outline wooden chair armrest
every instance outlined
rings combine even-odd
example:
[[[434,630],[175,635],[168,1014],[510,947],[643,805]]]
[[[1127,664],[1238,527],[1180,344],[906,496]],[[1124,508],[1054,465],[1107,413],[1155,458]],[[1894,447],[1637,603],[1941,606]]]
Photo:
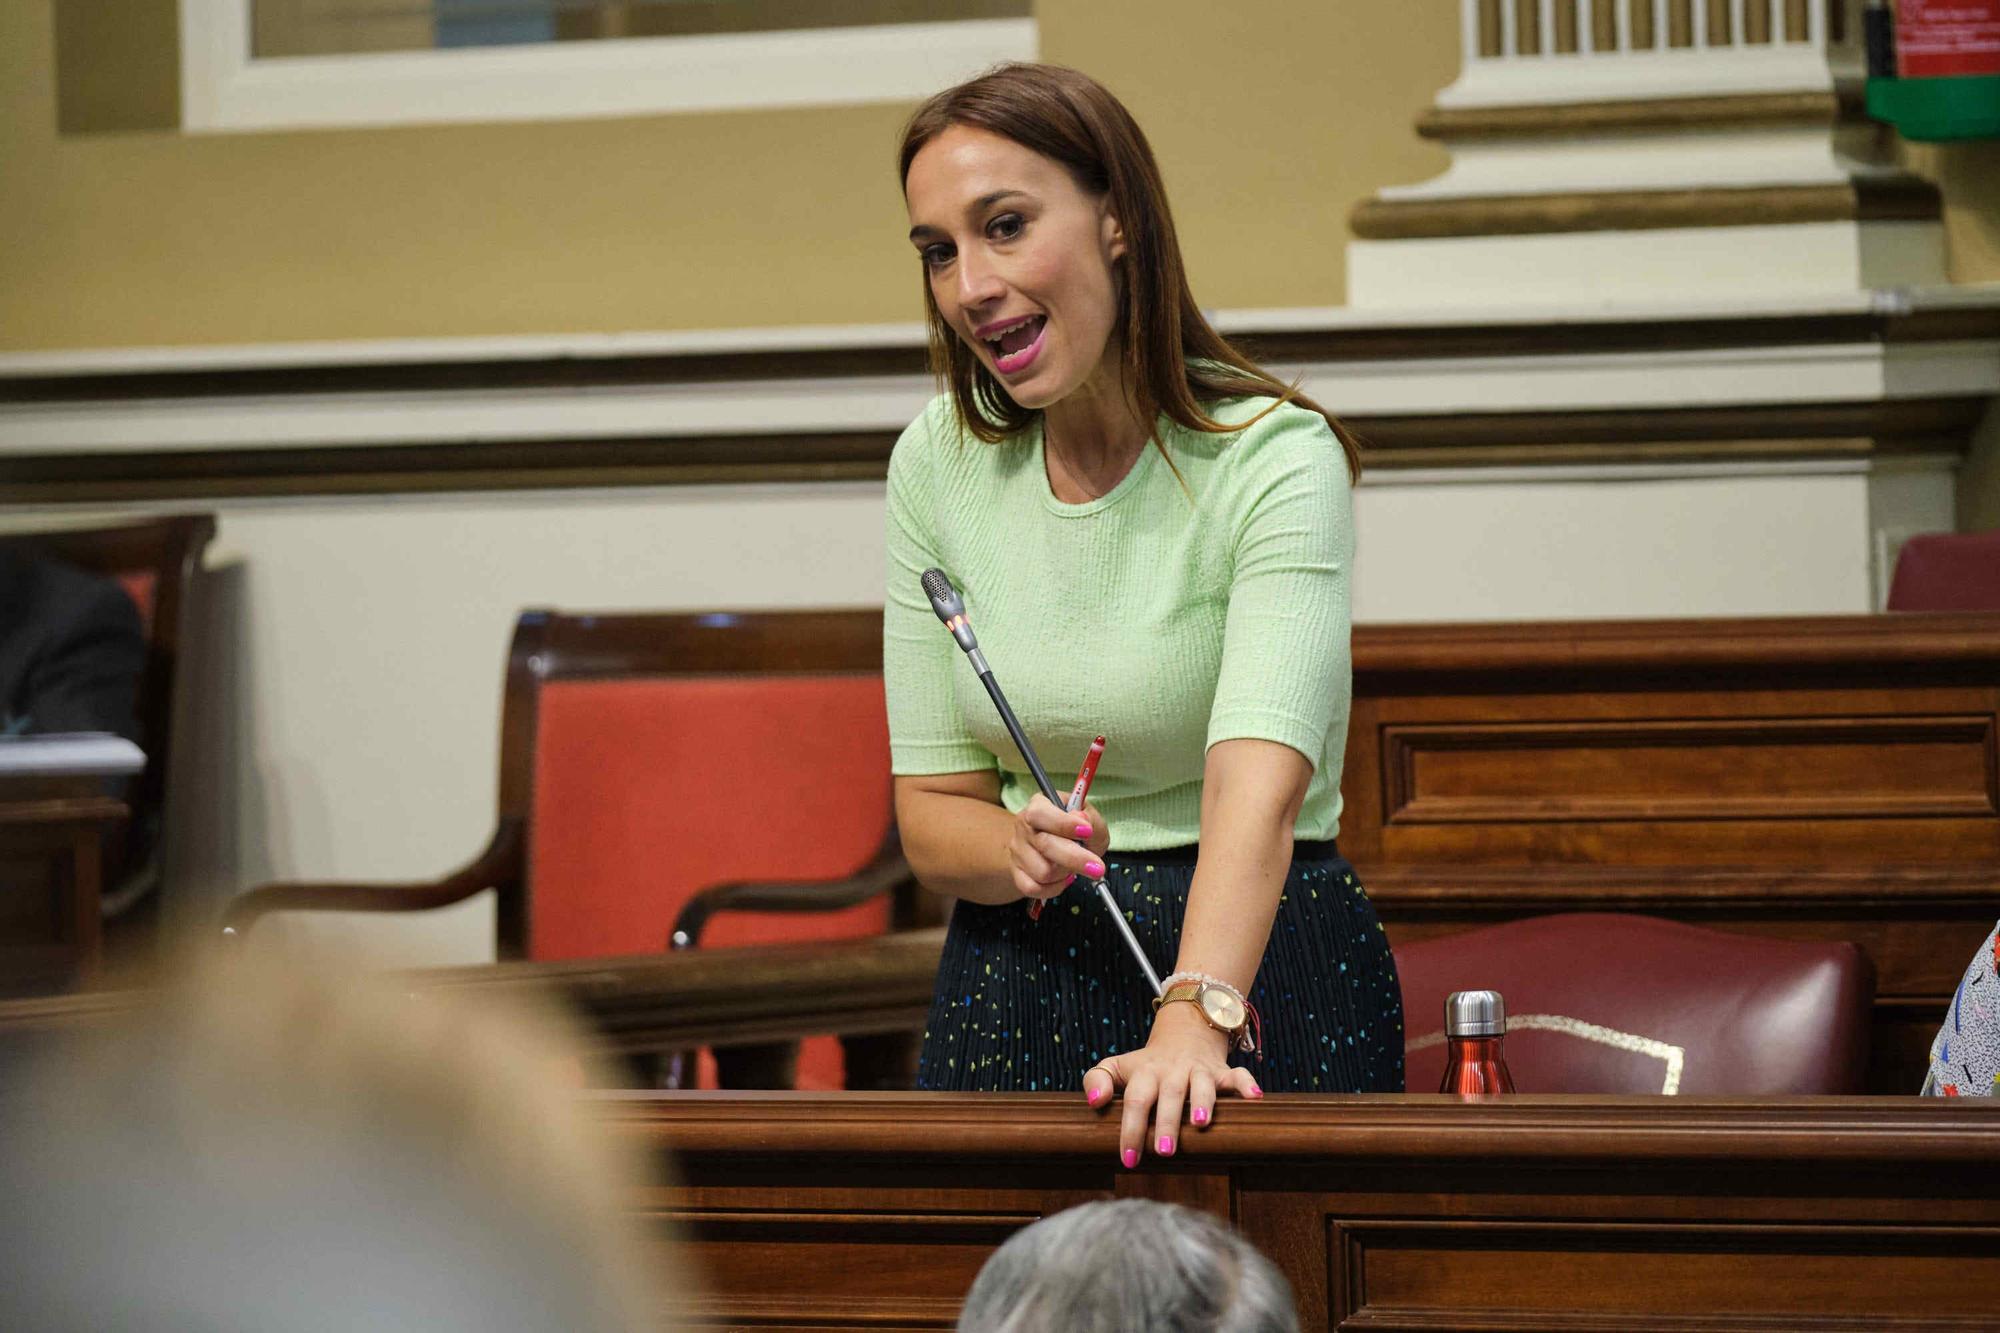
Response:
[[[421,911],[453,904],[482,891],[519,883],[523,872],[521,820],[511,818],[502,820],[485,850],[465,867],[436,881],[394,884],[284,882],[263,885],[240,894],[229,903],[221,919],[224,937],[240,938],[265,914],[278,911]]]
[[[668,943],[671,949],[695,947],[710,918],[723,911],[802,912],[831,912],[851,907],[876,896],[916,885],[914,875],[901,853],[899,840],[892,832],[871,864],[846,880],[760,881],[730,882],[709,887],[696,893],[681,910]]]

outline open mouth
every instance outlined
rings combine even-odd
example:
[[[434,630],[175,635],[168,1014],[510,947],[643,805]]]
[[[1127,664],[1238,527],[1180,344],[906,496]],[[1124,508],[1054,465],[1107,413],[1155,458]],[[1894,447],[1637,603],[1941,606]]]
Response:
[[[1046,316],[1032,314],[982,339],[993,353],[995,368],[1004,375],[1018,374],[1034,362],[1041,349],[1046,326]]]

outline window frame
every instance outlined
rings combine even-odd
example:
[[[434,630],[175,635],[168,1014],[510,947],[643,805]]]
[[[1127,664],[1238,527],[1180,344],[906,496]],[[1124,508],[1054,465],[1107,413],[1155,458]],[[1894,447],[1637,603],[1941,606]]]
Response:
[[[916,99],[1000,61],[1036,59],[1038,36],[1035,18],[987,19],[756,33],[627,38],[346,55],[256,58],[251,55],[252,0],[180,0],[182,129],[195,134],[427,124],[556,120],[697,111],[863,104]]]

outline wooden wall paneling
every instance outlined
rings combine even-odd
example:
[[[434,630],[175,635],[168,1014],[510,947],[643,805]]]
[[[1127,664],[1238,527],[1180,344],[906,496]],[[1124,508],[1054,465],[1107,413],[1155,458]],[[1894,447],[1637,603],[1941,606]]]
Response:
[[[1878,970],[1870,1090],[1907,1093],[1921,1080],[1928,1044],[1962,969],[2000,907],[2000,616],[1901,616],[1792,619],[1361,627],[1355,633],[1356,689],[1343,787],[1342,849],[1356,865],[1395,942],[1546,911],[1633,911],[1783,938],[1850,940],[1865,949]]]
[[[984,1252],[1047,1210],[1113,1194],[1212,1204],[1226,1195],[1242,1233],[1274,1260],[1298,1294],[1303,1328],[1415,1330],[1833,1330],[1990,1328],[1990,1284],[2000,1280],[2000,1120],[1989,1107],[1913,1097],[1687,1101],[1663,1098],[1275,1097],[1261,1103],[1226,1102],[1212,1128],[1189,1134],[1177,1158],[1125,1173],[1112,1162],[1116,1121],[1061,1096],[666,1094],[618,1099],[605,1107],[615,1123],[678,1162],[682,1184],[635,1191],[635,1208],[691,1227],[711,1284],[693,1310],[702,1325],[736,1327],[946,1327]]]
[[[1460,692],[1356,699],[1344,785],[1354,816],[1342,820],[1343,851],[1363,862],[1814,865],[2000,861],[2000,790],[1996,790],[1996,718],[2000,718],[2000,685],[1875,688],[1804,687],[1790,690],[1721,682],[1702,689],[1636,688],[1613,678],[1603,688],[1554,691],[1531,684],[1516,694]]]

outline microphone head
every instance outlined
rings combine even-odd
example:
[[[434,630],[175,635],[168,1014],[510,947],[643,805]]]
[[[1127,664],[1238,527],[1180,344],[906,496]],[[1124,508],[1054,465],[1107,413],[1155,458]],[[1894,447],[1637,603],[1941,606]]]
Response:
[[[960,596],[947,575],[940,569],[933,567],[921,574],[921,584],[938,618],[947,623],[955,617],[963,616],[964,608]]]
[[[964,651],[975,656],[974,666],[981,671],[985,671],[983,660],[977,657],[978,641],[972,630],[959,594],[948,577],[941,569],[933,567],[921,574],[921,584],[937,616],[947,627],[955,640]]]

